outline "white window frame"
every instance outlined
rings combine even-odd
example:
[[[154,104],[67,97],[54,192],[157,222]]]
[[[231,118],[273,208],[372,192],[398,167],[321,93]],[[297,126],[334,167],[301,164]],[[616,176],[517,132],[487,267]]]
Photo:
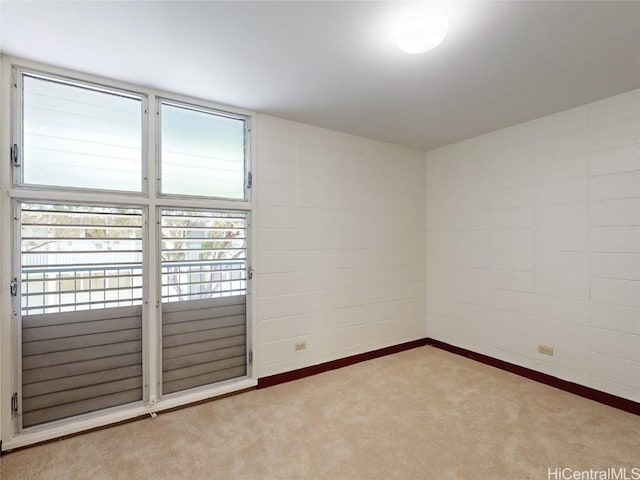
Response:
[[[165,401],[174,402],[179,401],[184,392],[163,393],[163,373],[161,361],[162,353],[162,347],[159,343],[159,355],[156,389],[156,395],[161,399]],[[246,296],[247,300],[246,307],[246,341],[248,348],[257,343],[252,341],[252,331],[250,318],[252,282],[247,274],[246,281]],[[161,249],[162,233],[161,210],[173,207],[162,206],[158,206],[155,213],[157,217],[156,225],[157,251],[156,265],[160,274],[162,266],[162,254]],[[252,212],[245,209],[247,226],[246,231],[247,238],[246,243],[246,258],[245,262],[249,269],[252,264],[252,254],[253,248],[250,248],[253,236],[251,225],[252,225]],[[158,304],[157,313],[157,320],[159,325],[162,326],[162,279],[159,275],[156,286],[156,296]],[[221,211],[213,208],[193,207],[194,210],[207,211]],[[252,365],[247,361],[247,375],[251,377]],[[192,391],[206,390],[208,387],[197,387]],[[238,210],[228,209],[223,211],[238,211]],[[254,377],[256,382],[257,386],[257,377]],[[256,369],[253,370],[255,376]]]
[[[21,238],[19,226],[21,222],[21,210],[20,205],[32,201],[25,197],[19,197],[11,199],[14,226],[12,234],[12,243],[11,248],[14,256],[12,260],[14,275],[17,281],[17,295],[11,297],[12,318],[13,316],[15,358],[13,360],[13,367],[15,375],[13,382],[13,391],[18,394],[18,398],[22,401],[22,384],[21,380],[22,366],[21,317],[13,312],[21,311],[21,246]],[[142,320],[142,379],[143,385],[141,402],[107,409],[114,412],[125,411],[130,408],[145,407],[151,400],[149,388],[145,388],[149,383],[149,375],[154,372],[145,353],[146,349],[150,348],[149,327],[153,322],[149,309],[145,307],[147,303],[143,300],[148,297],[150,280],[147,266],[150,262],[149,254],[144,247],[149,239],[148,207],[135,206],[142,210],[142,285],[143,297]],[[22,434],[23,430],[20,422],[13,418],[13,431],[16,437],[27,437],[47,434],[50,430],[63,428],[67,425],[72,425],[76,419],[95,418],[100,418],[100,411],[60,420],[41,425],[30,427],[27,434]],[[86,202],[65,202],[71,204],[78,205],[95,206],[95,202],[84,201]],[[120,203],[104,203],[99,206],[114,207],[127,207]],[[0,373],[5,374],[4,370]]]
[[[156,157],[157,163],[156,167],[157,173],[156,189],[158,197],[169,199],[195,199],[240,202],[240,203],[250,201],[251,189],[249,186],[250,181],[251,151],[250,118],[246,115],[236,113],[218,108],[213,108],[176,100],[166,97],[158,96],[156,99],[157,123],[156,134],[158,150]],[[161,140],[162,118],[161,110],[162,104],[203,113],[210,114],[244,121],[244,148],[245,146],[244,158],[243,187],[244,195],[244,199],[230,199],[221,197],[175,194],[171,194],[162,192],[162,161]]]
[[[45,72],[39,69],[34,69],[16,65],[12,69],[12,81],[14,85],[12,102],[13,108],[11,123],[12,129],[12,145],[18,144],[20,151],[20,168],[13,168],[13,177],[14,187],[25,188],[35,190],[41,189],[46,190],[92,192],[107,192],[115,194],[120,193],[131,195],[145,196],[149,193],[148,170],[148,159],[147,144],[145,140],[148,136],[148,106],[147,95],[139,92],[135,92],[129,89],[117,88],[92,81],[86,81],[64,75],[57,75]],[[141,104],[141,178],[140,191],[128,191],[108,189],[91,189],[80,187],[69,187],[50,185],[26,184],[22,179],[24,171],[22,158],[23,146],[23,78],[25,74],[34,78],[55,82],[66,85],[119,96],[140,100]]]
[[[252,387],[257,384],[255,361],[247,365],[247,376],[164,398],[159,395],[161,368],[160,278],[158,213],[160,208],[184,208],[246,211],[248,215],[247,265],[251,267],[255,243],[255,222],[251,220],[254,207],[253,192],[249,189],[244,200],[159,194],[159,106],[161,100],[244,118],[246,129],[245,178],[255,167],[255,134],[251,131],[256,118],[253,112],[199,99],[10,57],[0,57],[0,357],[0,436],[3,451],[98,427]],[[143,368],[145,381],[144,402],[109,409],[30,428],[24,432],[19,432],[11,413],[11,397],[20,383],[19,315],[15,315],[9,286],[20,260],[15,251],[17,237],[15,206],[19,201],[124,206],[142,208],[144,213],[143,278],[146,298],[143,304]],[[25,71],[48,78],[65,80],[73,84],[90,85],[97,89],[126,92],[142,97],[143,107],[143,183],[141,192],[128,192],[20,184],[11,165],[10,148],[21,136],[21,109],[15,94],[19,86],[17,81]],[[247,349],[257,344],[252,321],[255,303],[253,282],[247,281]]]

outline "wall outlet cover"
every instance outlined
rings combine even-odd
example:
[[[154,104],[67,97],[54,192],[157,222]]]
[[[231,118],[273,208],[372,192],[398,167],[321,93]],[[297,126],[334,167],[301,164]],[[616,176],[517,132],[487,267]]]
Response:
[[[553,356],[554,354],[554,348],[546,345],[539,345],[538,348],[538,353],[546,355]]]

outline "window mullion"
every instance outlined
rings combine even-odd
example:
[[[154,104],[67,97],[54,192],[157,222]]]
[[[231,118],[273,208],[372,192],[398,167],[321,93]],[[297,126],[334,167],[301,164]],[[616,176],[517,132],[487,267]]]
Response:
[[[161,367],[161,340],[159,291],[158,216],[156,201],[157,196],[158,160],[159,149],[157,104],[156,96],[152,94],[148,97],[146,120],[146,156],[145,161],[146,169],[145,174],[149,204],[147,210],[146,238],[144,245],[144,278],[146,287],[145,292],[145,310],[146,320],[143,327],[144,342],[144,367],[146,375],[145,388],[145,398],[150,406],[154,405],[160,397]]]

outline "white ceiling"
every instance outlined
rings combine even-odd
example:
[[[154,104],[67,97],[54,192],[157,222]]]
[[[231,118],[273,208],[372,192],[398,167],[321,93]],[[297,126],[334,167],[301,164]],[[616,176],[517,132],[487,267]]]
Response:
[[[406,55],[395,47],[389,33],[395,18],[417,4],[398,2],[18,2],[0,0],[0,51],[7,54],[206,99],[337,130],[419,148],[429,149],[640,87],[640,2],[577,1],[445,2],[450,14],[450,32],[437,49],[420,55]]]

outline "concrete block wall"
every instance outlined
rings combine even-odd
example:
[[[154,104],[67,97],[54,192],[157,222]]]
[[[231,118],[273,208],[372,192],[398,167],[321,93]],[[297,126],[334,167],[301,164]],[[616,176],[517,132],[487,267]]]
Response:
[[[256,280],[256,312],[258,377],[262,377],[425,337],[425,248],[424,153],[410,149],[262,115],[257,115],[257,167],[256,171],[257,205],[254,216],[257,223]],[[306,341],[306,349],[295,351],[294,345]]]
[[[427,333],[430,337],[640,402],[640,89],[597,102],[431,151],[426,153],[427,294]],[[553,357],[537,353],[540,343],[555,348]]]

